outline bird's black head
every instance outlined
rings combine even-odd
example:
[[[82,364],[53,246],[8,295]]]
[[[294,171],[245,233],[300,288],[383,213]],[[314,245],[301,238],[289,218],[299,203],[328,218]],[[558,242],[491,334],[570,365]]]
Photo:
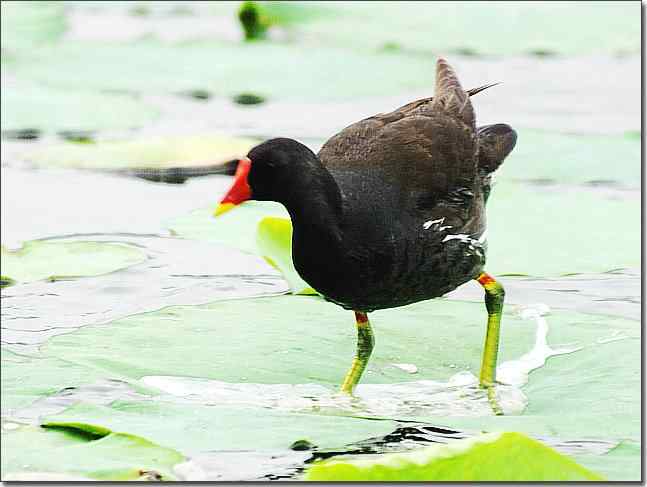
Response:
[[[315,154],[304,145],[292,139],[286,138],[276,138],[267,141],[255,147],[249,152],[248,157],[252,162],[248,178],[253,200],[266,200],[283,202],[292,189],[294,178],[298,176],[307,177],[307,165],[317,158]]]
[[[255,147],[249,152],[247,157],[240,160],[238,165],[233,184],[216,211],[216,216],[247,200],[277,201],[286,204],[292,196],[296,188],[305,186],[312,173],[309,169],[319,164],[317,157],[312,151],[302,144],[292,139],[284,138],[276,138],[267,141]],[[299,184],[295,184],[297,179],[304,180]]]

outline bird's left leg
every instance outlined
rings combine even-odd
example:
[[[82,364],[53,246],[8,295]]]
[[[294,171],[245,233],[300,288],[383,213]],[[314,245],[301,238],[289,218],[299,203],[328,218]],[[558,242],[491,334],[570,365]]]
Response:
[[[366,313],[356,311],[355,313],[358,336],[357,349],[351,368],[346,375],[341,387],[341,391],[348,394],[352,393],[368,363],[372,351],[374,346],[374,336]]]

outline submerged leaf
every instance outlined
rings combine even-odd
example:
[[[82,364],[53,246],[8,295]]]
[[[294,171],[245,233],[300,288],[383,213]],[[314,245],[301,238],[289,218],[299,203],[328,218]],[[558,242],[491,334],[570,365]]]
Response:
[[[555,481],[604,480],[602,477],[579,465],[568,457],[520,433],[507,432],[500,434],[486,434],[475,438],[460,440],[444,445],[436,445],[408,453],[386,454],[375,458],[333,459],[313,465],[307,473],[306,480],[321,481]]]

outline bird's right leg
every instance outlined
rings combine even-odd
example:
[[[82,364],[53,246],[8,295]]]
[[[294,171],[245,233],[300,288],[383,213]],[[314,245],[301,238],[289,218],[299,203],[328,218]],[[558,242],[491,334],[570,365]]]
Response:
[[[351,367],[346,375],[341,387],[341,391],[351,395],[355,387],[359,381],[367,365],[374,346],[374,337],[372,329],[366,313],[356,311],[355,313],[358,336],[357,349],[356,354]]]
[[[494,387],[496,380],[496,370],[500,332],[500,324],[503,307],[505,293],[503,287],[496,280],[486,273],[481,273],[476,279],[483,287],[485,291],[485,302],[488,315],[487,329],[480,376],[480,386],[487,389],[489,400],[496,414],[503,414],[496,400]]]

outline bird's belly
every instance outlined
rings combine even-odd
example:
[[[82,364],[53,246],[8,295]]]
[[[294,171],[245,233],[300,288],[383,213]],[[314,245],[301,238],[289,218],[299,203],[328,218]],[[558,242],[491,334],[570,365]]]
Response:
[[[319,289],[315,287],[327,299],[347,309],[367,312],[381,309],[397,307],[441,296],[453,290],[479,275],[485,263],[485,246],[474,242],[456,241],[446,242],[438,248],[429,248],[406,255],[406,259],[395,260],[390,267],[360,266],[356,268],[351,264],[345,265],[346,272],[340,274],[339,280],[331,285],[326,285]],[[380,272],[371,272],[378,268]]]

